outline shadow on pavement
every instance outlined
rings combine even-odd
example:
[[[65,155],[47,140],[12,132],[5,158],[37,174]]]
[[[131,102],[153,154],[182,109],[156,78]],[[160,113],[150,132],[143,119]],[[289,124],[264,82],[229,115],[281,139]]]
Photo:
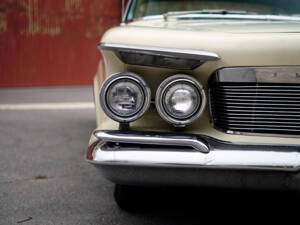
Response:
[[[131,192],[128,196],[130,199],[130,208],[126,211],[138,215],[153,216],[165,220],[166,224],[198,224],[204,220],[216,221],[232,219],[244,222],[260,219],[276,220],[277,217],[285,217],[290,219],[294,216],[298,215],[297,210],[300,198],[300,192],[293,191],[255,190],[216,189],[202,188],[132,188]]]

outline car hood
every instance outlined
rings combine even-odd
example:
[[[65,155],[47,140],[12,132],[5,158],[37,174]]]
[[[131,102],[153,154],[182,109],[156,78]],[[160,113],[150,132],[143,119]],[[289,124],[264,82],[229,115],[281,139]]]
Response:
[[[161,19],[153,19],[151,20],[141,20],[130,23],[129,26],[142,27],[164,28],[169,29],[185,30],[204,31],[210,31],[232,33],[300,33],[300,21],[264,21],[242,20],[210,20],[206,19],[198,20],[177,20],[165,21]]]
[[[219,21],[215,20],[195,21],[174,21],[164,22],[163,20],[155,19],[132,22],[123,26],[112,28],[103,36],[101,42],[106,43],[118,44],[143,47],[148,46],[177,49],[187,49],[213,52],[219,55],[221,59],[217,61],[205,63],[201,68],[209,66],[212,71],[222,67],[247,66],[281,66],[285,65],[289,66],[296,65],[300,65],[300,23],[289,21],[267,22],[269,21]]]

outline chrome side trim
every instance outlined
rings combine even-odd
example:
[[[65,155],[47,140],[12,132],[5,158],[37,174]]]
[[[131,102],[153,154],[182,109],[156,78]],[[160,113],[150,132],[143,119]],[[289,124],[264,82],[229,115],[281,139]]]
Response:
[[[131,45],[122,44],[108,43],[100,43],[98,46],[99,50],[125,51],[130,52],[141,54],[158,55],[165,56],[182,58],[189,59],[196,59],[202,61],[215,61],[221,59],[221,57],[217,54],[213,52],[201,50],[184,49],[172,48],[167,48],[151,46]]]
[[[205,140],[196,136],[192,136],[176,134],[166,134],[162,135],[158,134],[151,134],[135,132],[125,132],[103,131],[94,131],[94,136],[101,140],[105,142],[125,143],[136,144],[157,145],[174,146],[189,147],[193,148],[198,151],[204,153],[209,153],[209,146],[207,145]]]
[[[122,4],[121,7],[121,20],[123,21],[124,16],[125,12],[125,0],[122,0],[121,3]]]
[[[133,3],[134,5],[136,0],[129,0],[127,3],[127,4],[125,8],[124,15],[123,13],[121,25],[125,25],[125,24],[127,20],[126,20],[128,16],[129,10]]]

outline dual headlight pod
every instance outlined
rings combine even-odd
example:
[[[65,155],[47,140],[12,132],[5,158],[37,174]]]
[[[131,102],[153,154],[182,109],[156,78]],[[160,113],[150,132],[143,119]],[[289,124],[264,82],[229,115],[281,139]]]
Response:
[[[136,74],[128,72],[124,72],[112,75],[104,82],[100,92],[100,103],[103,110],[110,118],[116,121],[123,123],[127,123],[132,122],[138,119],[146,112],[150,105],[151,98],[151,94],[150,90],[142,78]]]
[[[104,112],[111,118],[116,121],[123,123],[127,123],[132,122],[138,119],[146,112],[149,107],[151,98],[151,92],[144,80],[136,74],[128,72],[125,72],[112,75],[103,83],[100,94],[100,103]],[[199,117],[203,111],[206,103],[206,100],[203,88],[199,82],[190,76],[181,74],[177,74],[166,79],[160,84],[157,90],[155,102],[158,113],[166,121],[176,126],[183,126],[191,123]]]
[[[202,85],[198,81],[191,77],[187,75],[182,74],[178,74],[165,79],[160,85],[156,93],[156,105],[158,112],[163,119],[172,124],[176,126],[184,126],[191,123],[197,119],[202,113],[204,109],[206,102],[205,94]]]

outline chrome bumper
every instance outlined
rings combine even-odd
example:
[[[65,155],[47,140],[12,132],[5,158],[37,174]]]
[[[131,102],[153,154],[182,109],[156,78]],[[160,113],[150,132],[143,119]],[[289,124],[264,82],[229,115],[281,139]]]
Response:
[[[273,185],[278,186],[286,186],[287,173],[296,177],[297,173],[300,169],[300,145],[276,145],[232,143],[219,141],[206,136],[202,136],[161,133],[120,131],[95,131],[93,135],[98,139],[90,145],[87,151],[86,158],[89,162],[100,168],[106,177],[113,182],[118,183],[145,185],[152,184],[190,185],[219,186],[245,186],[245,180],[250,180],[263,186]],[[277,183],[273,181],[273,178],[280,179]],[[272,182],[267,179],[272,177]]]

